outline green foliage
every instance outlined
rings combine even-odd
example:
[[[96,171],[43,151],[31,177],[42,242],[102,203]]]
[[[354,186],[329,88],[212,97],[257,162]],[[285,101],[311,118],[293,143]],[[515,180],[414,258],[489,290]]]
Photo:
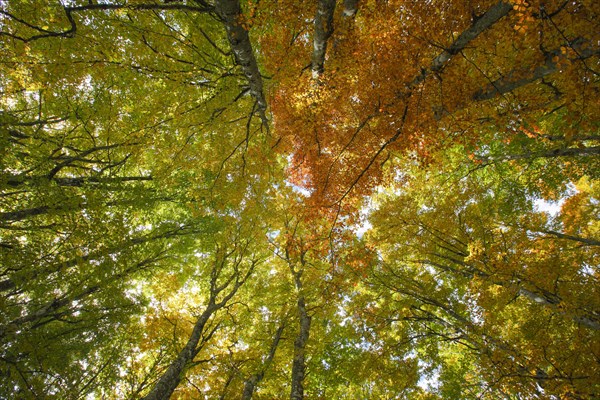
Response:
[[[600,319],[600,205],[597,30],[598,6],[593,1],[433,2],[363,1],[351,16],[338,5],[322,73],[308,74],[314,44],[316,4],[291,0],[271,2],[223,0],[218,3],[199,1],[21,1],[0,3],[0,397],[43,399],[147,399],[177,363],[182,367],[171,379],[173,399],[239,398],[250,389],[254,399],[292,398],[353,399],[583,399],[599,397]],[[263,76],[253,75],[251,56],[259,60]],[[255,92],[262,79],[264,93]]]

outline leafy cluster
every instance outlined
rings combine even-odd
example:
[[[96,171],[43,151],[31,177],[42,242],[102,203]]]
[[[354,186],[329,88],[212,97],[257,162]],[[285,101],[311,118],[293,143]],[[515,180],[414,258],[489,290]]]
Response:
[[[43,399],[230,399],[316,398],[339,399],[590,399],[600,397],[600,148],[599,31],[600,5],[595,1],[374,1],[137,0],[133,1],[19,0],[0,4],[0,397]]]

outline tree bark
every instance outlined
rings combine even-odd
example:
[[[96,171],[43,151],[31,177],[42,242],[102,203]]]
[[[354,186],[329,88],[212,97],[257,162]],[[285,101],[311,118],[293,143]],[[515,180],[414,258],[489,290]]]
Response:
[[[419,74],[413,78],[413,80],[406,84],[406,89],[397,94],[397,99],[404,99],[406,103],[400,126],[392,136],[382,145],[346,191],[334,204],[339,204],[351,191],[354,187],[372,166],[379,156],[388,146],[396,141],[403,132],[403,127],[408,111],[408,99],[412,96],[414,89],[426,79],[430,75],[441,71],[454,55],[459,53],[462,50],[473,40],[509,13],[514,8],[510,2],[500,1],[493,6],[467,29],[445,50],[434,59],[428,68],[423,68]],[[440,117],[445,114],[444,109],[436,110],[436,117]]]
[[[55,182],[58,186],[73,187],[80,187],[86,184],[92,183],[97,184],[118,184],[127,182],[142,181],[152,181],[152,176],[137,176],[115,177],[97,177],[92,176],[86,177],[55,177],[49,178],[45,176],[22,176],[14,175],[8,177],[7,184],[12,187],[18,187],[26,183],[43,181],[45,180]]]
[[[492,82],[485,87],[476,92],[473,96],[473,100],[478,101],[488,100],[500,95],[511,92],[519,88],[543,78],[560,70],[559,63],[567,59],[567,55],[562,53],[560,48],[555,50],[547,54],[543,65],[536,67],[533,71],[528,74],[523,74],[523,71],[516,71]],[[577,52],[578,56],[575,60],[583,60],[595,55],[600,54],[600,49],[594,47],[582,48],[585,42],[580,38],[571,43],[569,47],[573,49]],[[519,79],[514,76],[521,76]]]
[[[592,246],[600,246],[600,241],[593,239],[586,238],[578,236],[576,236],[565,234],[559,232],[548,230],[544,230],[540,232],[550,235],[554,236],[561,239],[565,239],[575,241],[577,241],[584,244]]]
[[[510,2],[500,1],[492,7],[472,24],[469,28],[462,32],[452,44],[435,58],[427,69],[423,69],[421,73],[412,80],[407,86],[407,90],[410,92],[418,85],[424,81],[427,77],[433,73],[440,72],[453,56],[457,54],[461,51],[473,40],[509,13],[514,8]]]
[[[0,221],[13,222],[17,222],[28,218],[53,212],[62,213],[76,213],[86,209],[89,205],[85,202],[76,204],[71,202],[70,205],[67,199],[63,199],[63,204],[48,206],[41,206],[25,209],[0,213]],[[135,203],[136,199],[121,200],[106,202],[102,206],[106,207],[125,206]],[[147,202],[170,201],[172,200],[168,197],[163,198],[158,197],[154,198],[142,199]],[[111,192],[116,190],[113,188]],[[74,184],[77,182],[70,182]],[[93,207],[95,210],[96,206]]]
[[[595,147],[569,148],[562,148],[544,151],[530,152],[519,154],[512,154],[491,158],[484,157],[479,159],[483,163],[514,160],[545,158],[571,157],[582,156],[595,156],[600,155],[600,146],[593,146]]]
[[[93,4],[90,0],[90,4],[86,5],[69,7],[63,7],[67,19],[70,26],[65,30],[56,32],[38,28],[35,29],[44,33],[39,34],[28,37],[23,37],[12,34],[6,34],[8,36],[26,43],[32,41],[45,38],[60,37],[69,38],[73,38],[77,31],[77,24],[73,15],[75,13],[86,11],[101,10],[118,10],[122,9],[137,10],[179,10],[191,12],[200,12],[204,13],[212,11],[212,8],[202,1],[197,1],[202,5],[197,7],[181,4],[136,4],[132,5],[110,4]],[[10,18],[16,19],[11,13],[4,12]]]
[[[57,314],[61,308],[67,306],[74,301],[82,300],[95,293],[101,290],[108,285],[125,278],[131,274],[146,268],[158,260],[163,252],[159,252],[156,256],[149,257],[141,261],[119,273],[114,274],[106,281],[104,285],[95,285],[88,287],[76,294],[70,295],[66,295],[61,298],[56,298],[35,310],[17,318],[0,327],[0,336],[3,336],[7,330],[15,330],[24,327],[21,325],[31,322],[36,322],[35,326],[43,319],[50,317]],[[63,315],[71,313],[67,310],[59,312]]]
[[[562,299],[555,294],[544,291],[540,293],[524,288],[522,284],[509,281],[495,279],[490,281],[495,285],[500,286],[512,291],[517,294],[524,296],[538,304],[548,307],[559,313],[569,317],[575,322],[593,330],[600,330],[600,321],[585,315],[568,313],[561,308]],[[464,268],[453,267],[430,260],[421,260],[418,261],[449,272],[456,273],[470,279],[477,277],[484,279],[493,279],[492,275],[461,260],[459,260],[439,254],[431,254],[444,260],[449,261]],[[579,310],[580,312],[590,314],[584,310]]]
[[[37,279],[42,273],[45,275],[52,273],[64,272],[65,270],[73,267],[81,263],[100,258],[112,253],[122,253],[134,246],[162,239],[166,239],[175,237],[200,233],[200,229],[188,229],[190,226],[185,226],[160,233],[128,238],[124,241],[108,248],[101,248],[95,251],[79,257],[75,257],[63,262],[49,266],[44,266],[43,270],[39,269],[33,272],[28,278],[30,280]],[[16,284],[10,277],[0,282],[0,292],[9,290],[15,288]]]
[[[333,24],[333,20],[336,3],[336,0],[318,0],[317,9],[314,21],[314,29],[315,29],[313,41],[312,68],[313,77],[316,79],[323,73],[324,69],[325,56],[327,47],[327,42],[334,30]]]
[[[242,395],[242,400],[249,400],[251,399],[256,386],[263,378],[266,370],[270,365],[273,359],[282,335],[285,325],[283,321],[277,331],[274,337],[267,357],[264,362],[263,362],[259,372],[253,375],[245,381],[243,392]]]
[[[296,288],[298,292],[297,307],[299,318],[299,332],[294,343],[294,352],[292,370],[291,392],[290,396],[291,400],[302,400],[304,396],[303,385],[306,367],[305,352],[306,344],[309,338],[311,323],[311,316],[308,315],[300,277],[300,273],[295,273],[295,278]]]
[[[22,325],[31,322],[38,321],[56,312],[63,307],[74,301],[80,300],[100,290],[100,286],[96,285],[88,288],[82,292],[75,296],[68,296],[54,300],[34,311],[28,314],[15,319],[0,328],[0,336],[3,336],[5,332],[11,328],[15,328],[22,327]]]
[[[179,384],[184,375],[186,369],[200,350],[199,344],[206,324],[213,314],[224,307],[251,275],[258,262],[254,259],[245,274],[241,275],[239,268],[242,258],[241,256],[234,262],[233,267],[234,270],[230,276],[226,278],[224,283],[219,285],[218,280],[222,272],[227,258],[234,252],[232,251],[225,256],[221,262],[215,263],[211,272],[210,291],[210,296],[207,307],[197,320],[189,339],[185,346],[180,352],[177,357],[169,366],[167,370],[160,378],[148,395],[146,395],[143,400],[168,400]],[[217,296],[232,284],[233,283],[228,293],[217,303]],[[214,329],[208,336],[212,336]]]
[[[155,385],[149,394],[142,398],[144,400],[168,400],[182,379],[185,369],[196,355],[196,348],[199,342],[205,326],[209,319],[218,308],[214,302],[214,298],[212,298],[205,310],[197,320],[189,339],[185,346],[180,352],[175,360],[171,363],[166,371]]]
[[[5,222],[11,221],[15,222],[20,221],[24,219],[47,213],[53,209],[48,206],[41,206],[38,207],[16,211],[0,213],[0,221],[7,221]],[[54,208],[54,210],[59,210],[62,208]]]
[[[265,114],[267,107],[267,103],[263,93],[263,82],[246,28],[241,24],[243,17],[239,1],[237,0],[217,0],[215,7],[216,14],[222,19],[226,29],[228,39],[238,65],[240,65],[249,85],[251,95],[254,97],[257,103],[257,110],[264,125],[268,128],[268,121]]]

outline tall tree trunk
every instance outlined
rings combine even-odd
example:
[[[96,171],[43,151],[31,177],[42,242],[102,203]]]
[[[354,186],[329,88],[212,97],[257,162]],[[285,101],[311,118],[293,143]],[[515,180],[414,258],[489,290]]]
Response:
[[[317,78],[323,73],[324,69],[325,56],[327,47],[327,41],[334,31],[333,22],[334,13],[336,4],[336,0],[318,0],[316,15],[314,21],[314,30],[312,64],[312,69],[313,77]]]
[[[136,176],[114,177],[91,176],[87,177],[55,177],[49,178],[46,176],[24,176],[14,175],[8,177],[7,184],[12,187],[18,187],[27,183],[33,183],[46,180],[54,182],[59,186],[80,187],[90,183],[99,184],[119,184],[127,182],[140,181],[152,181],[152,176]]]
[[[430,75],[441,71],[445,65],[449,62],[452,57],[461,51],[473,40],[505,16],[513,9],[513,5],[509,2],[501,0],[474,22],[471,26],[461,33],[454,42],[434,59],[428,68],[423,68],[419,74],[406,84],[406,89],[398,94],[398,99],[404,99],[406,103],[400,126],[389,139],[385,141],[345,192],[334,204],[339,204],[346,197],[371,167],[388,146],[396,141],[402,135],[404,122],[407,116],[408,108],[408,101],[412,95],[416,87],[424,81]],[[436,117],[439,118],[447,113],[442,107],[435,110]],[[367,119],[373,118],[370,115]]]
[[[503,287],[518,295],[524,296],[535,303],[549,308],[558,313],[566,316],[575,322],[593,330],[600,330],[600,321],[594,317],[594,313],[583,309],[579,309],[577,314],[567,312],[563,306],[563,301],[558,295],[539,289],[535,290],[531,290],[524,287],[522,282],[516,283],[509,280],[505,280],[493,279],[493,275],[461,260],[459,260],[439,254],[432,254],[432,255],[460,266],[463,268],[455,267],[430,260],[420,260],[419,262],[441,269],[448,272],[455,273],[470,279],[477,277],[488,280],[495,285]]]
[[[196,348],[199,342],[207,322],[213,314],[219,308],[215,305],[213,297],[205,310],[196,321],[191,335],[185,346],[180,352],[176,358],[169,366],[167,370],[155,385],[149,394],[144,397],[143,400],[168,400],[182,379],[186,368],[193,360],[197,352]]]
[[[233,265],[234,271],[230,274],[220,286],[217,281],[223,271],[223,267],[227,259],[233,252],[233,251],[224,257],[221,263],[216,263],[211,271],[210,292],[210,296],[207,307],[197,320],[189,339],[185,346],[158,381],[148,395],[146,395],[143,400],[168,400],[179,384],[184,375],[186,369],[200,350],[199,344],[206,324],[213,314],[224,307],[251,275],[259,261],[253,260],[247,271],[243,275],[239,268],[240,258],[235,261]],[[217,296],[228,288],[229,290],[218,303]],[[216,327],[207,336],[209,339],[215,331]]]
[[[65,315],[70,309],[60,311],[60,309],[71,304],[75,301],[86,299],[89,296],[101,290],[105,287],[118,281],[122,280],[131,274],[147,268],[153,263],[159,260],[164,251],[162,251],[154,256],[145,259],[119,273],[114,274],[101,285],[93,285],[73,294],[68,294],[54,299],[39,307],[35,311],[31,311],[15,319],[0,327],[0,336],[4,335],[7,330],[12,331],[23,328],[23,324],[35,322],[34,327],[42,324],[41,320],[51,317],[55,318],[57,314]]]
[[[59,210],[62,208],[52,208],[48,206],[41,206],[37,207],[15,211],[8,212],[4,212],[0,213],[0,221],[14,221],[14,222],[18,221],[39,215],[45,214],[52,210]]]
[[[600,246],[600,241],[594,239],[586,238],[578,236],[570,235],[550,230],[542,230],[543,233],[554,236],[558,238],[563,239],[575,241],[591,246]]]
[[[283,321],[277,331],[274,337],[268,354],[260,369],[260,371],[248,378],[245,383],[242,395],[242,400],[249,400],[251,399],[256,386],[263,378],[267,368],[269,367],[273,359],[282,335],[285,325]]]
[[[122,242],[108,248],[101,248],[95,251],[82,256],[78,256],[66,261],[56,264],[44,267],[43,272],[42,270],[34,272],[28,277],[30,281],[37,278],[43,273],[44,274],[64,272],[68,269],[88,261],[104,257],[108,254],[119,252],[125,252],[134,246],[158,240],[194,234],[201,232],[199,229],[189,229],[189,226],[184,226],[156,234],[152,234],[131,238],[127,238]],[[15,288],[16,284],[10,277],[0,282],[0,292],[9,290]]]
[[[302,285],[299,273],[295,273],[295,279],[296,287],[298,292],[297,307],[299,318],[299,331],[294,344],[294,352],[292,370],[291,392],[290,396],[291,400],[302,400],[304,396],[304,389],[303,384],[305,376],[306,365],[305,354],[305,349],[309,336],[311,324],[311,318],[308,314],[302,289]]]
[[[489,163],[516,160],[543,158],[575,157],[590,156],[595,156],[600,155],[600,146],[595,146],[591,147],[571,147],[548,150],[527,152],[522,154],[509,154],[497,157],[482,157],[477,159],[483,163]]]
[[[249,85],[251,94],[257,102],[257,108],[259,115],[262,120],[264,125],[268,128],[268,122],[266,116],[267,103],[263,91],[263,84],[261,76],[250,40],[248,32],[242,24],[242,11],[238,0],[217,0],[215,7],[216,12],[223,21],[225,26],[229,43],[234,54],[237,64],[240,65]]]

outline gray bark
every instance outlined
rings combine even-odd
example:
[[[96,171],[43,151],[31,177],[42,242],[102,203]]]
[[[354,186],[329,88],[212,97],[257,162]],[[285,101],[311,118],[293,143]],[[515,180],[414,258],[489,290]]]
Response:
[[[76,296],[68,296],[51,301],[34,311],[28,314],[15,319],[11,321],[0,329],[0,336],[2,336],[6,330],[12,327],[20,327],[24,324],[31,322],[38,321],[41,319],[45,318],[56,312],[61,308],[66,306],[70,303],[74,301],[83,299],[92,294],[100,290],[100,286],[93,286],[86,289]]]
[[[485,157],[479,159],[485,163],[503,161],[528,159],[545,158],[569,157],[584,156],[595,156],[600,155],[600,146],[593,146],[595,147],[572,148],[562,148],[550,150],[533,152],[528,152],[521,154],[511,154],[493,158],[489,158]]]
[[[149,394],[144,397],[143,400],[165,400],[169,399],[171,395],[179,384],[186,368],[196,355],[196,348],[200,340],[206,324],[215,311],[219,308],[214,303],[214,298],[211,298],[211,301],[199,318],[198,318],[188,341],[185,346],[180,352],[175,360],[171,363],[166,371],[155,385]]]
[[[518,294],[524,296],[528,298],[536,303],[543,305],[548,306],[556,310],[562,314],[568,314],[557,307],[561,302],[560,299],[549,298],[546,296],[540,295],[534,292],[521,287],[517,289],[517,285],[511,284],[512,288],[517,290]],[[600,322],[596,319],[594,319],[584,315],[571,315],[567,315],[575,322],[584,326],[590,329],[598,331],[600,330]]]
[[[469,28],[462,32],[458,37],[451,45],[435,58],[427,69],[423,69],[421,73],[410,82],[407,86],[409,92],[426,79],[430,74],[440,72],[453,56],[457,54],[465,48],[468,44],[482,33],[509,13],[514,8],[510,2],[500,1],[492,7],[472,24]]]
[[[88,261],[104,257],[108,254],[115,253],[122,253],[134,246],[158,240],[171,238],[188,235],[196,234],[202,232],[200,229],[191,228],[188,226],[184,226],[161,233],[128,238],[122,242],[108,248],[101,248],[95,251],[79,257],[75,257],[60,263],[52,265],[47,265],[37,269],[29,276],[29,280],[37,279],[42,274],[46,275],[52,273],[64,272],[68,269]],[[16,288],[16,284],[10,277],[0,282],[0,292]]]
[[[35,35],[28,37],[23,37],[12,34],[6,34],[10,37],[25,42],[46,38],[57,37],[61,37],[70,38],[74,37],[77,31],[77,24],[73,15],[75,13],[98,10],[118,10],[122,9],[131,10],[179,10],[191,12],[198,12],[205,13],[213,11],[213,8],[209,6],[203,1],[197,1],[200,5],[196,7],[183,4],[128,4],[94,4],[90,1],[88,5],[84,5],[71,7],[64,7],[65,16],[69,23],[70,27],[62,31],[50,31],[43,29],[36,29],[44,33]],[[12,19],[16,17],[7,12],[3,13]]]
[[[565,234],[559,232],[548,230],[543,230],[545,231],[540,231],[549,235],[552,235],[561,239],[565,239],[575,241],[577,241],[584,244],[592,246],[600,246],[600,241],[594,239],[584,238],[582,237]]]
[[[269,367],[272,362],[282,335],[285,326],[283,321],[277,331],[274,337],[268,354],[260,369],[260,371],[248,378],[245,383],[242,395],[242,400],[250,400],[257,385],[263,378],[267,368]]]
[[[322,72],[323,74],[325,57],[327,46],[327,42],[334,30],[333,23],[333,18],[336,4],[336,0],[319,0],[317,6],[317,10],[314,22],[314,29],[315,29],[313,41],[312,68],[313,77],[317,79]]]
[[[563,54],[560,49],[557,49],[547,54],[544,64],[537,67],[532,72],[521,78],[514,78],[515,73],[506,76],[496,80],[478,91],[472,96],[475,101],[488,100],[500,95],[511,92],[521,87],[534,82],[560,70],[559,63],[567,58],[566,54]],[[600,50],[594,47],[582,48],[585,41],[578,39],[571,43],[570,47],[574,49],[578,55],[577,60],[583,60],[595,55],[600,54]]]
[[[305,348],[309,337],[311,322],[311,316],[308,315],[299,272],[295,272],[295,280],[296,288],[298,292],[297,307],[299,318],[299,332],[294,343],[294,351],[292,369],[291,394],[290,396],[291,400],[302,400],[304,396],[303,384],[305,376],[306,366]]]
[[[406,84],[406,90],[398,93],[397,97],[401,99],[407,99],[411,97],[415,88],[425,80],[430,75],[441,71],[454,55],[459,53],[462,50],[473,40],[490,27],[509,13],[513,9],[511,3],[503,1],[499,1],[496,5],[492,6],[488,11],[479,18],[467,29],[445,50],[434,59],[428,68],[423,68],[419,74],[410,82]],[[399,138],[402,133],[408,109],[408,101],[405,107],[401,125],[396,131],[395,134],[382,145],[351,185],[338,200],[334,204],[340,203],[350,192],[353,188],[369,169],[385,149]],[[443,115],[443,108],[439,114]]]
[[[83,290],[76,294],[66,295],[60,298],[56,298],[33,311],[19,317],[0,327],[0,336],[4,335],[6,331],[11,331],[24,327],[21,325],[32,322],[36,322],[31,329],[37,326],[41,320],[60,315],[70,314],[73,310],[69,309],[60,311],[60,309],[69,305],[74,301],[82,300],[104,288],[99,285],[93,285]],[[108,285],[123,279],[135,272],[149,267],[152,263],[158,261],[162,252],[158,254],[141,261],[119,273],[113,274],[104,286]]]
[[[524,288],[521,282],[517,283],[509,281],[495,279],[490,282],[495,285],[503,287],[510,290],[519,295],[524,296],[536,303],[551,308],[559,313],[567,316],[577,323],[594,330],[600,330],[600,321],[592,317],[585,315],[577,314],[569,314],[564,311],[559,306],[562,302],[561,298],[555,294],[539,289],[535,291]],[[461,260],[459,260],[439,254],[431,254],[435,256],[461,266],[461,269],[430,260],[419,260],[423,263],[452,273],[456,273],[470,279],[477,277],[485,279],[493,279],[492,275]],[[590,314],[585,310],[578,310],[584,314]]]
[[[58,186],[79,187],[83,186],[86,184],[119,184],[127,182],[140,181],[151,181],[153,177],[149,176],[114,177],[96,177],[92,176],[88,177],[55,177],[49,178],[46,176],[24,176],[14,175],[8,177],[7,184],[12,187],[17,187],[27,183],[37,182],[45,180],[55,182]]]
[[[236,293],[249,277],[259,261],[253,260],[251,265],[248,269],[245,274],[241,275],[239,268],[242,258],[241,256],[233,263],[233,273],[224,280],[226,281],[219,286],[218,281],[229,256],[234,252],[232,251],[226,255],[224,259],[214,265],[211,272],[210,293],[208,304],[203,312],[198,319],[188,341],[177,357],[169,366],[167,370],[160,378],[148,395],[146,395],[143,400],[168,400],[179,384],[184,375],[187,368],[201,349],[202,344],[200,341],[204,332],[204,328],[209,319],[219,310],[223,308]],[[227,294],[217,303],[217,296],[229,287],[230,288]],[[214,332],[214,329],[208,336],[210,337]]]
[[[262,79],[253,50],[249,37],[248,31],[240,24],[242,15],[242,11],[238,0],[218,0],[215,6],[215,10],[217,14],[222,20],[225,26],[229,43],[234,54],[237,64],[240,65],[249,85],[250,93],[255,99],[257,103],[257,110],[264,125],[268,128],[268,121],[266,117],[267,102],[264,96]]]
[[[0,221],[20,221],[24,219],[43,214],[47,213],[52,209],[48,206],[42,206],[38,207],[16,211],[0,213]],[[60,208],[53,208],[56,210],[60,210]]]

